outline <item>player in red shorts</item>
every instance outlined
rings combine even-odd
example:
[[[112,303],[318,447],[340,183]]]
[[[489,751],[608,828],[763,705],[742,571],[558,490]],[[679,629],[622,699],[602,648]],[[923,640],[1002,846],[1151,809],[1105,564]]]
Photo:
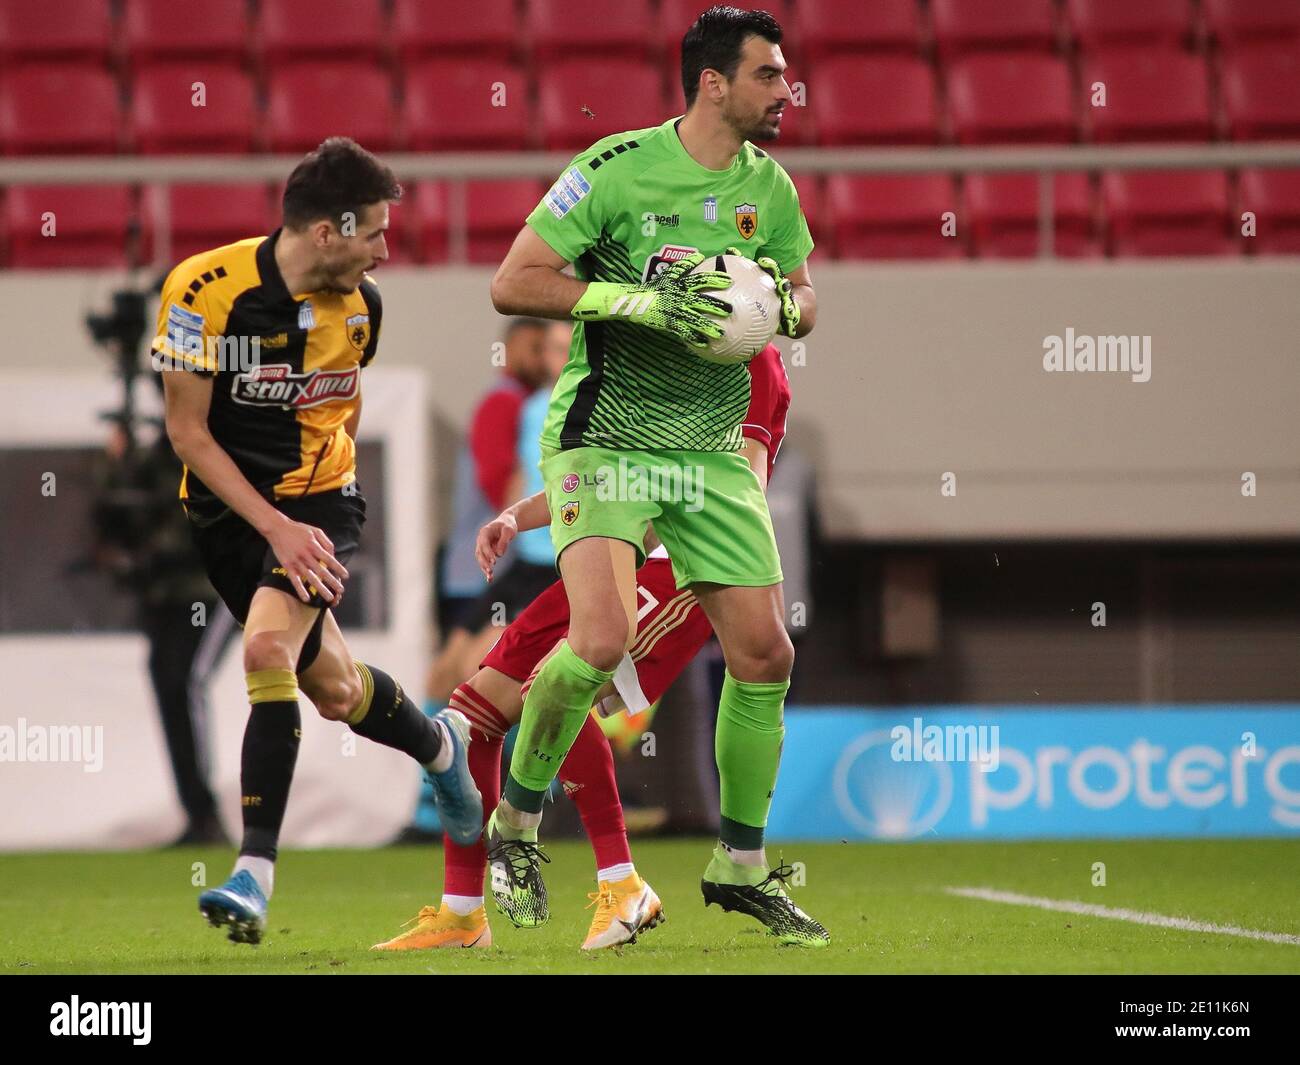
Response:
[[[662,903],[633,867],[609,744],[594,717],[588,716],[558,775],[577,807],[596,857],[598,890],[588,896],[597,909],[582,949],[591,950],[634,941],[638,933],[663,921]],[[562,581],[557,580],[532,602],[492,646],[475,676],[455,689],[449,704],[466,715],[473,727],[468,763],[482,795],[499,795],[502,745],[507,731],[520,719],[525,693],[541,664],[568,632],[569,605]],[[626,709],[634,713],[654,704],[712,636],[712,629],[689,589],[678,590],[666,550],[647,542],[647,561],[636,573],[638,598],[637,635],[609,685],[598,694],[597,711],[604,716]],[[491,936],[483,896],[485,864],[503,862],[503,856],[487,854],[484,842],[460,847],[444,836],[444,890],[440,907],[422,907],[411,929],[374,948],[384,950],[491,946]],[[765,491],[784,435],[791,388],[778,348],[770,344],[750,362],[751,402],[743,427],[744,453]],[[548,524],[549,514],[543,492],[514,504],[480,531],[475,553],[489,582],[493,567],[518,532]],[[544,884],[523,901],[498,887],[505,871],[493,871],[493,891],[497,907],[518,927],[535,927],[549,918]]]

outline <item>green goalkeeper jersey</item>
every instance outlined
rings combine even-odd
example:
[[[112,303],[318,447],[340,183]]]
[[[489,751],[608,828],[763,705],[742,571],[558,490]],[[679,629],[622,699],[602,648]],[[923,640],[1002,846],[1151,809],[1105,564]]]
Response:
[[[748,257],[771,256],[786,273],[801,266],[814,246],[790,176],[767,153],[747,142],[726,171],[713,171],[696,162],[682,146],[673,118],[658,126],[605,137],[574,158],[526,221],[565,260],[573,263],[579,280],[636,283],[648,280],[670,263],[697,251],[714,256],[735,245]],[[542,433],[542,445],[564,449],[593,446],[621,449],[733,451],[742,447],[741,424],[749,403],[749,375],[744,364],[724,366],[706,362],[673,336],[623,321],[576,322],[569,359],[554,389]]]

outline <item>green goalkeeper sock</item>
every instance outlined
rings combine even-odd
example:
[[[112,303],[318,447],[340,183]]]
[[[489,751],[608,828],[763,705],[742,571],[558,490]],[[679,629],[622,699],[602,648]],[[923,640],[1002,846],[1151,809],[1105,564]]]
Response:
[[[613,672],[596,669],[574,653],[566,640],[539,671],[526,697],[505,789],[505,798],[518,811],[540,814],[545,795],[582,727],[600,689],[613,676]]]
[[[763,845],[763,837],[777,777],[784,735],[783,706],[790,682],[746,682],[737,680],[727,671],[723,684],[715,740],[715,752],[721,787],[721,842],[737,850],[759,850]]]

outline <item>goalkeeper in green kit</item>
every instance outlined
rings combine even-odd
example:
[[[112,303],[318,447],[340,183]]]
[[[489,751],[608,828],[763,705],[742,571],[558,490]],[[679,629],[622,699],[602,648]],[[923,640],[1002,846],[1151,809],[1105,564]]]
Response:
[[[707,257],[738,250],[774,276],[782,301],[782,333],[793,338],[811,332],[817,307],[805,262],[813,244],[789,175],[752,141],[775,141],[790,98],[778,22],[765,12],[716,6],[700,16],[683,38],[682,71],[687,113],[662,125],[606,137],[576,156],[530,216],[492,281],[492,300],[499,313],[576,320],[569,360],[555,387],[542,433],[542,470],[554,544],[571,612],[568,636],[542,666],[528,692],[503,798],[487,825],[494,899],[515,924],[537,924],[547,917],[537,838],[543,799],[602,687],[612,678],[635,634],[638,607],[635,572],[644,560],[643,539],[650,523],[668,551],[678,588],[691,588],[720,639],[727,667],[718,714],[715,752],[721,780],[721,838],[701,879],[705,901],[755,917],[784,942],[819,947],[830,941],[825,929],[796,906],[764,853],[764,831],[778,772],[793,648],[785,630],[781,567],[763,490],[740,451],[750,386],[744,364],[718,365],[697,355],[732,308],[709,293],[730,285],[722,272],[690,272]],[[573,262],[576,279],[560,272]]]

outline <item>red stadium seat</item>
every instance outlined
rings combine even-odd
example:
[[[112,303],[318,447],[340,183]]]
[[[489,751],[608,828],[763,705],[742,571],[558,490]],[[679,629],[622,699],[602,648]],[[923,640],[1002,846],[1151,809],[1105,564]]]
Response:
[[[810,109],[815,114],[819,143],[826,145],[913,145],[938,143],[939,132],[934,75],[930,64],[918,58],[883,56],[879,57],[831,57],[815,65],[815,77],[809,95]]]
[[[1107,172],[1102,179],[1102,197],[1110,228],[1112,253],[1123,256],[1175,256],[1224,255],[1240,251],[1240,241],[1229,210],[1228,183],[1224,170],[1171,172]]]
[[[539,61],[539,78],[546,78],[546,69],[540,65],[584,53],[604,57],[649,58],[658,52],[652,9],[646,0],[625,0],[614,8],[605,0],[530,0],[526,7],[526,26],[534,58]],[[685,24],[679,34],[685,32]]]
[[[443,183],[438,181],[420,181],[405,190],[402,203],[405,212],[404,225],[407,246],[412,249],[417,260],[421,262],[446,262],[448,254],[448,229],[447,192]]]
[[[1066,0],[1065,13],[1069,29],[1082,50],[1089,51],[1102,47],[1138,44],[1175,47],[1184,45],[1190,38],[1192,31],[1192,8],[1189,0],[1144,0],[1140,4],[1129,0]]]
[[[468,261],[481,263],[499,263],[505,255],[526,218],[539,203],[548,186],[533,179],[510,179],[512,180],[469,182],[465,193],[468,212]]]
[[[121,139],[121,115],[116,82],[107,72],[93,65],[62,63],[21,67],[8,71],[0,79],[0,145],[7,154],[96,154],[116,151]]]
[[[177,185],[150,189],[145,198],[144,218],[156,244],[165,213],[170,233],[169,267],[195,254],[250,237],[265,235],[275,227],[275,214],[271,211],[270,192],[266,185]]]
[[[966,213],[975,252],[979,257],[1016,258],[1037,256],[1039,247],[1038,224],[1039,179],[1037,174],[1001,174],[980,173],[967,175],[965,186]],[[1088,175],[1080,173],[1063,173],[1055,176],[1053,191],[1053,254],[1064,257],[1100,256],[1104,249],[1094,230],[1093,196]]]
[[[1228,47],[1242,41],[1275,41],[1281,38],[1300,38],[1300,4],[1293,0],[1203,0],[1204,17],[1208,34],[1222,45]]]
[[[1256,222],[1256,235],[1244,241],[1247,251],[1258,254],[1277,254],[1300,255],[1300,170],[1246,169],[1239,174],[1239,207],[1241,212],[1249,211],[1254,213]]]
[[[963,144],[996,143],[1046,143],[1074,141],[1076,133],[1072,86],[1067,63],[1055,57],[1026,54],[975,55],[952,63],[948,76],[948,100],[956,139]]]
[[[0,64],[65,59],[87,60],[101,66],[108,62],[113,34],[109,0],[43,0],[39,4],[27,0],[0,0]]]
[[[946,58],[977,50],[1025,50],[1048,51],[1054,47],[1056,39],[1052,0],[931,0],[934,39],[940,55]]]
[[[798,0],[790,35],[798,40],[800,54],[811,62],[833,54],[889,51],[919,54],[922,41],[919,7],[915,0],[872,0],[868,4],[857,0]]]
[[[523,149],[528,147],[534,126],[530,96],[523,70],[506,60],[474,58],[431,59],[407,68],[403,115],[411,150]],[[503,98],[494,87],[499,84],[503,89]]]
[[[150,65],[138,71],[133,80],[131,118],[135,148],[145,154],[201,152],[250,152],[255,146],[259,116],[252,79],[237,66],[205,62]],[[195,106],[195,83],[202,83],[204,106]]]
[[[660,39],[676,48],[680,46],[681,39],[700,14],[717,4],[719,0],[659,0],[657,7],[657,21],[656,32]],[[777,19],[786,34],[790,34],[795,22],[787,0],[764,0],[761,4],[732,6],[754,7],[767,11]]]
[[[425,0],[396,0],[393,10],[392,39],[404,64],[418,58],[451,56],[509,58],[520,51],[520,31],[514,0],[477,0],[457,6],[454,18],[449,18],[446,10]]]
[[[396,114],[389,77],[381,68],[364,63],[341,62],[297,64],[272,71],[269,82],[268,135],[271,151],[310,151],[327,137],[337,135],[350,136],[371,151],[387,150],[395,140]]]
[[[121,268],[139,260],[131,235],[132,223],[135,216],[133,191],[129,186],[13,186],[8,189],[4,207],[10,250],[10,265],[15,268]],[[54,235],[42,235],[48,214],[53,214]]]
[[[1228,135],[1235,140],[1292,139],[1300,137],[1300,41],[1294,43],[1234,49],[1223,57],[1221,89]]]
[[[1098,142],[1147,141],[1204,141],[1212,138],[1213,129],[1208,68],[1202,56],[1172,49],[1137,47],[1104,50],[1088,56],[1083,64],[1082,89],[1084,119],[1092,139]],[[1093,86],[1100,82],[1105,88],[1105,106],[1092,106]]]
[[[827,201],[833,220],[836,248],[840,259],[960,258],[966,255],[959,224],[956,236],[943,236],[944,212],[959,212],[955,184],[949,175],[924,174],[920,175],[832,175],[827,181]]]
[[[189,61],[188,42],[202,41],[200,61],[241,61],[244,57],[251,32],[247,22],[245,6],[241,3],[225,4],[181,5],[172,0],[126,0],[121,35],[128,60],[134,65],[153,60],[164,62]]]
[[[260,12],[253,36],[267,65],[297,60],[318,59],[334,62],[353,62],[377,59],[382,52],[387,33],[381,0],[260,0]]]
[[[678,74],[680,67],[680,46],[683,36],[702,12],[713,6],[716,0],[660,0],[655,30],[656,38],[662,45],[666,60],[672,71],[672,80],[676,83],[680,81]]]
[[[814,260],[832,257],[832,231],[824,219],[824,204],[823,181],[820,175],[812,174],[790,174],[799,196],[800,206],[814,241],[817,246],[811,256]]]
[[[653,64],[634,60],[590,59],[558,62],[541,70],[540,103],[540,122],[545,148],[577,151],[610,134],[659,124],[665,120],[659,71]]]

